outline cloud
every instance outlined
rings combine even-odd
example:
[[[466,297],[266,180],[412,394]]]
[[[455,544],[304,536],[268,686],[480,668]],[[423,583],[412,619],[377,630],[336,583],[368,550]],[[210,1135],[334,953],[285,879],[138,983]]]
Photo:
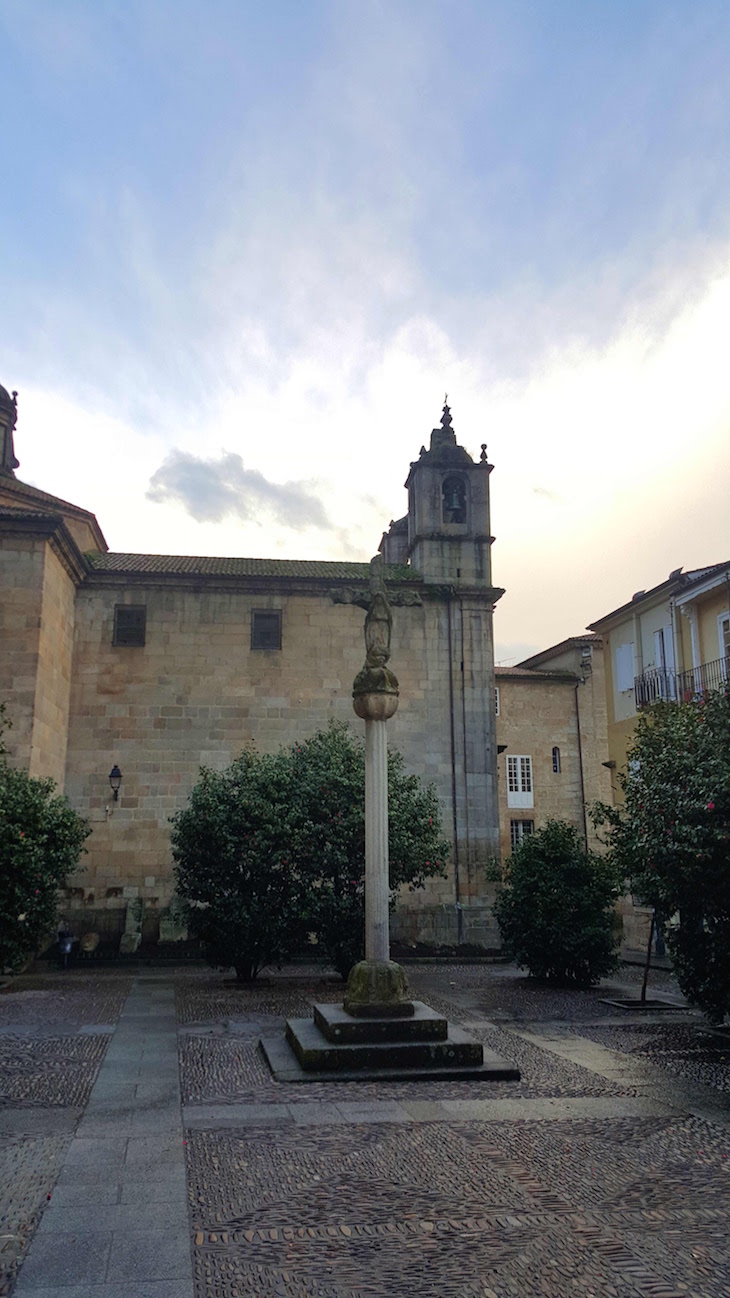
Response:
[[[161,466],[152,476],[146,497],[156,503],[179,502],[197,522],[219,522],[231,514],[249,522],[266,515],[279,525],[298,531],[311,527],[329,529],[331,524],[321,502],[302,481],[279,484],[268,480],[259,470],[246,470],[239,454],[224,452],[218,460],[201,458],[175,448],[169,453]]]
[[[532,490],[535,495],[553,502],[558,502],[561,498],[558,493],[542,486],[533,486]]]

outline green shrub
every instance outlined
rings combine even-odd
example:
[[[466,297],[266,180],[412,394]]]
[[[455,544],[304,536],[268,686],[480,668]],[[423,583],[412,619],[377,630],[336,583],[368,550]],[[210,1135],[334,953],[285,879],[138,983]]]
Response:
[[[730,696],[724,689],[684,703],[661,702],[639,716],[627,768],[618,777],[624,800],[618,808],[599,805],[592,811],[597,822],[608,827],[607,839],[611,857],[632,893],[669,923],[667,941],[679,983],[686,996],[703,1009],[712,1022],[721,1022],[730,1008]]]
[[[306,944],[308,934],[315,933],[320,947],[344,978],[364,952],[364,749],[346,725],[332,723],[329,728],[270,757],[247,751],[223,773],[204,770],[187,807],[173,819],[172,843],[178,893],[190,903],[193,929],[206,941],[213,962],[234,966],[241,979],[253,979],[265,964],[279,963]],[[403,885],[420,888],[428,876],[441,872],[449,845],[440,837],[440,821],[436,793],[405,773],[401,754],[389,753],[390,845],[390,884],[393,891]]]
[[[523,839],[511,859],[507,881],[494,906],[506,952],[534,976],[559,983],[591,983],[614,970],[617,962],[614,926],[615,902],[619,890],[616,872],[606,858],[586,851],[583,838],[573,826],[563,821],[550,821],[533,835]]]
[[[89,824],[74,812],[65,798],[56,794],[54,781],[31,778],[26,772],[12,768],[0,744],[0,967],[20,968],[51,937],[58,918],[58,891],[77,867],[84,842],[90,831]]]

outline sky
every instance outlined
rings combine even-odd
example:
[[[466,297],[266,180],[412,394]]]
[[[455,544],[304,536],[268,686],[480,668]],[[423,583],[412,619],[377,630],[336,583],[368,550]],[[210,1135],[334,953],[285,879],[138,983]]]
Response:
[[[730,5],[724,0],[157,0],[0,0],[0,383],[19,392],[18,477],[95,512],[112,551],[368,560],[390,521],[406,512],[405,478],[449,396],[457,440],[475,456],[486,441],[492,472],[493,578],[506,591],[495,612],[496,660],[507,664],[573,634],[671,572],[730,559]]]

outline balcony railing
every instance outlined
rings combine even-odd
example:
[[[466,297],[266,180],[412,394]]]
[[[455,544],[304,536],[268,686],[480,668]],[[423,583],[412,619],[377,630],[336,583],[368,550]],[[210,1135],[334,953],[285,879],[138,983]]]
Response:
[[[653,668],[635,678],[634,688],[637,711],[647,707],[660,700],[671,701],[685,701],[701,696],[708,691],[723,688],[730,679],[730,656],[728,656],[683,672],[676,672]]]

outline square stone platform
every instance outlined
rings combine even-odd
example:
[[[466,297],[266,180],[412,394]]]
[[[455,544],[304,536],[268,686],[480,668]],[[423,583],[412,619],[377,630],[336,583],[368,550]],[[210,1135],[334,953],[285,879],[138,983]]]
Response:
[[[462,1029],[452,1024],[422,1002],[415,1001],[411,1014],[378,1018],[360,1018],[349,1014],[342,1005],[316,1004],[313,1008],[313,1019],[293,1019],[286,1022],[285,1037],[262,1039],[261,1046],[276,1080],[301,1082],[329,1080],[349,1081],[454,1079],[519,1080],[519,1069],[488,1050]]]

